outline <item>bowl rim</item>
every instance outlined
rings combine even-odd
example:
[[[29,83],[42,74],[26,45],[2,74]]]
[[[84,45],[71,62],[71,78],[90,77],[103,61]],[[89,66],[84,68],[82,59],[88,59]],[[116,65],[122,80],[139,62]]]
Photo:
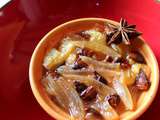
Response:
[[[80,19],[75,19],[64,23],[59,25],[51,30],[40,40],[35,49],[33,53],[30,61],[29,70],[29,79],[31,88],[34,95],[36,99],[40,105],[50,116],[59,120],[64,120],[64,116],[60,115],[60,113],[63,113],[62,110],[58,113],[51,108],[46,102],[43,98],[39,91],[38,90],[34,77],[33,72],[34,60],[36,56],[36,54],[38,50],[42,45],[44,43],[45,43],[48,37],[49,36],[55,31],[61,28],[62,27],[79,22],[92,21],[98,21],[107,22],[105,21],[111,22],[115,24],[118,24],[118,22],[109,19],[101,18],[78,18]],[[139,111],[135,111],[135,114],[133,114],[129,118],[125,118],[128,120],[129,119],[136,119],[142,115],[149,107],[153,101],[155,97],[158,90],[159,82],[159,69],[157,60],[152,50],[149,46],[144,40],[141,36],[140,38],[145,42],[145,47],[150,51],[152,59],[154,60],[154,65],[156,73],[155,72],[156,76],[155,80],[156,84],[154,87],[154,89],[151,95],[151,97],[152,98],[148,99],[147,104],[143,105],[142,103],[141,107],[142,108],[137,110]]]

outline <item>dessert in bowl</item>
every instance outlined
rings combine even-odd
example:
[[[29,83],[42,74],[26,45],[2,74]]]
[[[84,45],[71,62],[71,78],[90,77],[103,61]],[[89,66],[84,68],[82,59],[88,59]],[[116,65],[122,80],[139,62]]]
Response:
[[[140,36],[142,33],[138,32],[135,25],[129,25],[125,19],[121,19],[119,23],[110,20],[98,18],[84,18],[71,21],[63,24],[53,29],[39,42],[32,56],[29,70],[30,82],[32,90],[37,100],[44,110],[53,117],[59,120],[69,119],[82,120],[90,120],[95,119],[99,120],[108,119],[112,120],[123,119],[135,119],[141,115],[149,106],[153,100],[157,91],[159,79],[159,73],[156,59],[152,51]]]

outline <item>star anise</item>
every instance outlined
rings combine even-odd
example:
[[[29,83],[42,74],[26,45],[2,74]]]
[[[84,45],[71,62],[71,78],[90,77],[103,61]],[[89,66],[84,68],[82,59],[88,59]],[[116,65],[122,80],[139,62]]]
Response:
[[[125,19],[121,18],[120,23],[120,25],[115,25],[108,23],[107,24],[107,29],[108,27],[107,34],[108,39],[107,43],[110,45],[111,43],[115,43],[118,44],[122,42],[127,45],[130,45],[131,44],[130,40],[135,38],[142,34],[143,33],[141,33],[137,31],[136,30],[136,25],[128,25],[127,21]]]

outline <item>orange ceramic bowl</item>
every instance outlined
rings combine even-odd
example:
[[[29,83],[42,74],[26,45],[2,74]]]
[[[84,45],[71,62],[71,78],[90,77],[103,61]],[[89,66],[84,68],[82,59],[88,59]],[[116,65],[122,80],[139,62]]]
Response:
[[[48,96],[41,84],[42,72],[42,62],[47,48],[56,46],[58,42],[59,41],[63,38],[65,33],[70,33],[91,28],[97,23],[102,24],[104,24],[104,22],[110,22],[113,24],[118,24],[117,22],[105,19],[99,18],[83,18],[81,19],[73,20],[58,26],[45,35],[39,43],[34,51],[34,52],[31,59],[29,71],[30,83],[34,95],[38,102],[41,106],[49,115],[58,120],[65,120],[69,119],[69,115],[66,113],[53,102]],[[137,107],[135,111],[127,111],[124,113],[120,115],[120,119],[125,120],[133,120],[137,118],[145,112],[147,108],[148,108],[155,97],[158,88],[159,80],[159,71],[157,61],[152,51],[145,41],[141,38],[140,37],[138,44],[135,44],[136,46],[144,56],[147,62],[151,69],[151,74],[150,78],[151,82],[151,86],[149,90],[147,92],[143,92],[137,102]]]

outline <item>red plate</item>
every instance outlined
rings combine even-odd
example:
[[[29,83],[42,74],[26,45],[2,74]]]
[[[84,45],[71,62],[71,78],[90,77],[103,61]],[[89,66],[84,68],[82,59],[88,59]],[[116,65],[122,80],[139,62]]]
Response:
[[[137,25],[139,31],[144,32],[143,36],[153,50],[160,64],[160,3],[158,3],[158,0],[131,0],[133,1],[125,0],[60,0],[13,0],[0,10],[0,62],[1,66],[0,73],[0,119],[5,120],[52,120],[52,118],[47,115],[39,105],[35,99],[31,91],[28,78],[28,68],[31,55],[36,45],[43,36],[49,31],[56,26],[72,19],[84,17],[101,17],[116,20],[118,20],[122,17],[126,18],[129,22]],[[138,119],[145,120],[158,119],[160,106],[159,102],[160,98],[159,94],[160,90],[159,90],[156,98],[146,113],[145,113]]]

